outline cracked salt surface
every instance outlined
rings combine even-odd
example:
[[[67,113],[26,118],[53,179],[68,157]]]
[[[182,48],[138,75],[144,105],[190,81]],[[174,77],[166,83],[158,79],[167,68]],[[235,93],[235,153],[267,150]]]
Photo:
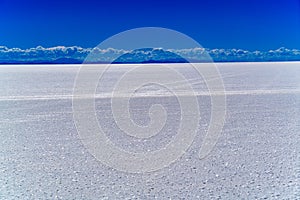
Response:
[[[201,113],[200,128],[194,142],[186,154],[170,166],[156,172],[141,174],[132,174],[118,171],[104,165],[91,156],[78,137],[73,120],[71,99],[58,97],[70,96],[78,66],[54,66],[44,67],[0,66],[0,73],[0,150],[0,199],[170,199],[209,199],[300,199],[299,181],[300,103],[300,79],[300,63],[237,63],[217,64],[222,75],[227,92],[236,94],[227,96],[227,118],[222,134],[216,146],[208,157],[202,160],[198,159],[198,152],[210,119],[210,99],[208,95],[197,96]],[[154,95],[147,97],[137,97],[130,101],[132,120],[141,125],[146,125],[149,120],[147,113],[149,106],[154,103],[163,103],[168,113],[167,123],[160,134],[148,139],[136,139],[122,133],[112,119],[109,99],[99,98],[95,102],[99,123],[113,142],[125,150],[138,152],[151,151],[161,148],[175,136],[180,118],[180,112],[176,98],[169,96]],[[200,80],[195,80],[190,72],[184,68],[184,64],[174,65],[194,81],[192,81],[196,89],[206,92]],[[54,95],[58,98],[45,98],[32,100],[30,97]],[[112,80],[121,70],[112,71],[109,76]],[[150,85],[146,90],[158,91],[162,90]],[[98,95],[107,89],[106,88],[99,88]],[[264,92],[252,94],[251,89]],[[267,92],[273,90],[290,92]],[[29,97],[22,100],[22,96]]]

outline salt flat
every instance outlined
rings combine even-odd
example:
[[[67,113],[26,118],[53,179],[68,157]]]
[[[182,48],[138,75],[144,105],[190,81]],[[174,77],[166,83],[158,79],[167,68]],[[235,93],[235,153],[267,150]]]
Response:
[[[0,199],[154,199],[178,199],[182,198],[193,199],[300,199],[300,162],[299,158],[300,126],[300,62],[278,62],[276,63],[218,63],[217,65],[224,83],[227,104],[225,124],[220,138],[209,156],[204,159],[198,159],[198,152],[210,119],[210,95],[219,95],[218,87],[211,94],[205,86],[205,82],[183,64],[169,64],[183,73],[195,89],[201,113],[198,134],[189,150],[178,160],[166,168],[153,172],[138,174],[122,172],[105,165],[95,159],[80,141],[73,119],[72,100],[74,81],[80,65],[41,65],[22,66],[6,65],[0,66]],[[180,111],[178,102],[174,96],[168,94],[164,89],[149,85],[142,89],[131,101],[132,120],[142,125],[149,123],[148,110],[153,103],[161,103],[166,109],[168,116],[165,126],[155,137],[147,139],[132,138],[121,131],[114,121],[110,104],[110,93],[113,84],[121,74],[132,67],[132,65],[116,65],[106,75],[96,92],[95,106],[99,124],[115,144],[125,150],[136,152],[151,151],[162,148],[172,140],[176,133],[180,119]],[[180,95],[189,95],[182,90],[180,81],[172,83]]]

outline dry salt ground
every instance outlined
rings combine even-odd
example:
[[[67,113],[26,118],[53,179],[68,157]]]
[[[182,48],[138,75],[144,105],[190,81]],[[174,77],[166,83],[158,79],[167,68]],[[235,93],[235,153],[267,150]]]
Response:
[[[195,89],[201,114],[197,135],[192,145],[182,157],[167,167],[157,171],[139,174],[122,172],[101,163],[91,155],[80,140],[73,120],[72,95],[74,81],[80,65],[62,65],[0,66],[0,199],[169,199],[300,199],[300,144],[300,62],[284,62],[280,63],[221,63],[217,65],[224,83],[227,103],[225,124],[218,142],[208,157],[199,159],[197,154],[210,120],[210,107],[211,99],[203,81],[183,64],[171,64],[188,78]],[[168,116],[165,126],[156,136],[146,139],[137,139],[124,134],[118,127],[113,119],[109,96],[112,83],[116,80],[119,74],[131,68],[131,65],[116,65],[104,78],[102,86],[97,90],[95,102],[96,112],[99,123],[111,141],[124,150],[138,152],[158,150],[169,143],[176,134],[180,118],[180,108],[176,98],[157,86],[147,85],[130,102],[132,120],[141,125],[149,123],[148,109],[154,103],[161,103],[165,108]],[[173,86],[180,92],[180,83],[174,82]]]

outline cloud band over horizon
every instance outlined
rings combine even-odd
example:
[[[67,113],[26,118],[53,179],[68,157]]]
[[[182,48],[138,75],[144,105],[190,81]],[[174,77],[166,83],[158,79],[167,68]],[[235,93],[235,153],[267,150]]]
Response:
[[[14,48],[9,48],[5,46],[0,46],[0,64],[21,63],[72,63],[82,63],[89,54],[95,54],[94,62],[111,62],[113,59],[131,51],[111,48],[104,49],[94,48],[84,48],[77,46],[65,47],[67,46],[59,46],[47,48],[40,46],[33,48],[26,49]],[[166,50],[188,59],[201,62],[208,58],[206,56],[207,52],[215,62],[243,62],[250,61],[248,62],[259,61],[300,61],[300,49],[290,49],[282,47],[274,50],[262,51],[250,51],[242,49],[214,49],[202,48],[180,49],[168,49]],[[162,54],[161,60],[167,60],[165,59]],[[151,54],[152,52],[145,52],[145,54]],[[159,48],[153,48],[153,52]]]

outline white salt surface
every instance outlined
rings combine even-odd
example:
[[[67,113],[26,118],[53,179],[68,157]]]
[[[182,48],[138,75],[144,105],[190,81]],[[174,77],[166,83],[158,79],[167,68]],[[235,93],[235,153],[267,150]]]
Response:
[[[299,158],[300,128],[300,62],[284,62],[279,63],[221,63],[217,65],[223,79],[227,97],[227,112],[225,125],[216,146],[207,158],[200,160],[197,154],[210,120],[210,95],[218,95],[218,88],[211,93],[206,90],[204,82],[183,64],[171,64],[188,78],[195,89],[201,113],[198,134],[189,150],[178,160],[164,169],[149,173],[135,174],[118,171],[97,161],[81,143],[73,121],[72,104],[72,92],[75,78],[79,65],[9,66],[0,66],[0,199],[154,199],[183,199],[300,199],[300,162]],[[159,103],[165,106],[168,116],[165,127],[155,137],[147,139],[137,139],[124,134],[115,124],[111,111],[109,98],[112,84],[121,73],[132,67],[131,65],[115,65],[103,80],[97,91],[95,103],[99,123],[112,141],[121,148],[135,152],[152,151],[164,147],[176,134],[180,117],[180,111],[177,99],[163,89],[153,85],[149,85],[139,91],[130,103],[132,118],[137,124],[144,125],[149,122],[148,109],[154,103]],[[178,89],[179,95],[190,95],[180,90],[180,83],[174,82],[173,86]],[[94,97],[87,94],[87,98]]]

